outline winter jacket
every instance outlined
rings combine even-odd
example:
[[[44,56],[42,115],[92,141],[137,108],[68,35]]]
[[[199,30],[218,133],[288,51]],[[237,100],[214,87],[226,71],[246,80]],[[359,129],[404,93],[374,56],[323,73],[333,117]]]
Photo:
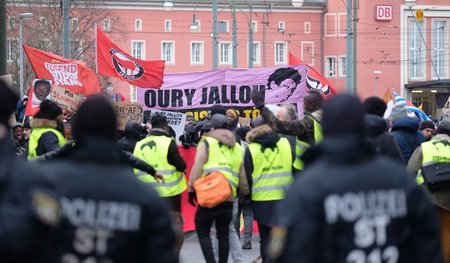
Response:
[[[175,251],[175,240],[167,208],[154,190],[139,181],[134,175],[130,166],[122,161],[120,148],[112,141],[98,139],[77,147],[63,160],[41,163],[32,161],[18,170],[6,195],[1,214],[0,237],[0,253],[4,262],[64,262],[68,260],[80,262],[88,258],[93,262],[177,262]]]
[[[39,140],[37,149],[36,150],[37,155],[39,156],[57,149],[60,147],[58,142],[58,138],[55,134],[54,132],[48,131],[41,136]],[[32,129],[39,128],[49,128],[58,129],[58,123],[54,120],[35,118],[30,121],[30,125]]]
[[[0,200],[8,184],[13,172],[17,168],[18,164],[19,166],[12,139],[11,141],[9,134],[4,136],[6,137],[0,139]]]
[[[394,123],[391,132],[397,142],[400,149],[402,153],[406,164],[414,151],[421,143],[425,141],[425,138],[422,133],[418,130],[420,126],[418,120],[415,118],[410,118],[408,117],[395,122]]]
[[[391,158],[398,161],[403,164],[404,162],[403,156],[395,139],[392,134],[388,133],[387,125],[386,121],[381,117],[376,115],[370,114],[366,114],[365,119],[366,133],[374,144],[377,150],[380,154]]]
[[[436,213],[424,193],[400,164],[382,156],[376,155],[373,146],[361,137],[347,135],[323,140],[323,153],[294,183],[280,207],[278,218],[280,225],[274,229],[272,243],[277,245],[269,248],[271,257],[277,262],[308,262],[312,263],[351,262],[370,262],[375,258],[381,258],[380,262],[417,263],[439,263],[443,262],[439,233],[439,227]]]
[[[202,173],[203,165],[207,163],[209,156],[208,146],[206,140],[201,140],[198,144],[194,164],[191,170],[189,181],[189,192],[194,192],[194,183],[197,179],[201,177]],[[231,131],[224,129],[214,129],[205,135],[213,138],[219,140],[219,142],[227,146],[232,147],[237,143],[234,135]],[[239,174],[239,180],[238,189],[242,194],[247,195],[249,194],[249,188],[246,176],[245,175],[244,165],[242,165]],[[230,201],[234,200],[233,196],[231,196]],[[218,155],[217,158],[221,158]]]
[[[450,212],[450,193],[449,189],[445,189],[433,191],[434,192],[429,192],[425,185],[422,185],[423,189],[427,192],[433,203],[435,205],[449,212]],[[422,168],[423,155],[422,146],[418,146],[411,157],[408,162],[407,166],[407,170],[413,174],[414,179],[417,174],[418,170]],[[450,136],[443,134],[437,134],[431,138],[431,141],[442,141],[442,140],[450,142]]]
[[[281,201],[252,201],[252,205],[254,213],[254,218],[258,223],[266,226],[271,227],[275,224],[275,212],[276,205]],[[276,143],[282,138],[277,134],[267,125],[262,125],[251,130],[247,135],[246,139],[249,144],[253,142],[260,143],[263,147],[267,147],[272,149],[276,147]],[[254,168],[251,154],[248,148],[245,150],[244,161],[245,173],[247,177],[248,184],[250,189],[250,196],[253,183],[252,176],[253,170]],[[295,158],[295,141],[293,142],[290,141],[292,150],[292,160],[296,159]]]
[[[322,110],[318,110],[312,113],[306,112],[304,117],[302,119],[283,122],[277,119],[271,111],[266,107],[264,107],[261,112],[261,115],[266,123],[270,125],[274,131],[283,134],[295,135],[299,139],[311,145],[315,145],[314,132],[314,124],[313,119],[320,123],[322,118]]]
[[[133,122],[128,122],[125,127],[124,136],[118,142],[121,149],[127,152],[132,153],[133,153],[136,143],[142,139],[146,136],[146,131],[145,129],[140,123],[132,121]]]

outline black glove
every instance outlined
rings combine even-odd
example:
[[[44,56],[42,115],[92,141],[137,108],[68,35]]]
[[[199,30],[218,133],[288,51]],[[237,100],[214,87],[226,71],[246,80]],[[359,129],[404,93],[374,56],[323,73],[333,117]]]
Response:
[[[264,107],[265,100],[264,95],[257,90],[258,89],[253,89],[251,93],[251,98],[253,102],[254,103],[256,108],[261,109]]]
[[[195,207],[196,207],[197,200],[196,197],[196,193],[194,192],[189,192],[188,195],[188,200],[189,204],[190,204]]]

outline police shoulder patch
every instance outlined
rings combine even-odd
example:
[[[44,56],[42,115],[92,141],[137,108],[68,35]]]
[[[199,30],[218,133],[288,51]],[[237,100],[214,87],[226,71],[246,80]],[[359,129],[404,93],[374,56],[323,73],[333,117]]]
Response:
[[[32,199],[33,210],[39,220],[48,225],[52,225],[53,226],[59,223],[60,217],[60,207],[58,201],[53,197],[39,190],[35,190],[33,194],[33,201]]]

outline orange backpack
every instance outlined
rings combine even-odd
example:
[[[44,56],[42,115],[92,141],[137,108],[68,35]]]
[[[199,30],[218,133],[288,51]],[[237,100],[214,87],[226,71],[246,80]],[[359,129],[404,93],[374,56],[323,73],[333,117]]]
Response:
[[[195,181],[194,186],[195,192],[196,190],[197,202],[203,207],[212,208],[226,201],[232,194],[230,186],[224,174],[217,171],[215,171],[210,173],[205,177],[200,178]]]

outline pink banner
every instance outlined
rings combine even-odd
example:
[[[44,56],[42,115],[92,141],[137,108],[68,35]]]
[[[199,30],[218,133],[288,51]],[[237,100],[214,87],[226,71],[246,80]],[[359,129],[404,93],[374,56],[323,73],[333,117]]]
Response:
[[[145,110],[155,109],[176,111],[188,113],[191,112],[197,120],[206,115],[209,108],[215,104],[219,104],[229,108],[234,108],[240,111],[240,116],[254,118],[259,115],[259,111],[255,109],[251,99],[251,90],[255,88],[265,93],[265,103],[272,104],[291,103],[296,105],[300,112],[303,108],[303,98],[305,94],[309,89],[306,83],[306,75],[308,71],[308,67],[304,65],[298,66],[288,66],[281,68],[232,69],[225,69],[202,72],[169,74],[165,74],[163,84],[160,90],[138,88],[137,95],[138,103],[144,105]],[[327,96],[327,90],[317,89]]]

